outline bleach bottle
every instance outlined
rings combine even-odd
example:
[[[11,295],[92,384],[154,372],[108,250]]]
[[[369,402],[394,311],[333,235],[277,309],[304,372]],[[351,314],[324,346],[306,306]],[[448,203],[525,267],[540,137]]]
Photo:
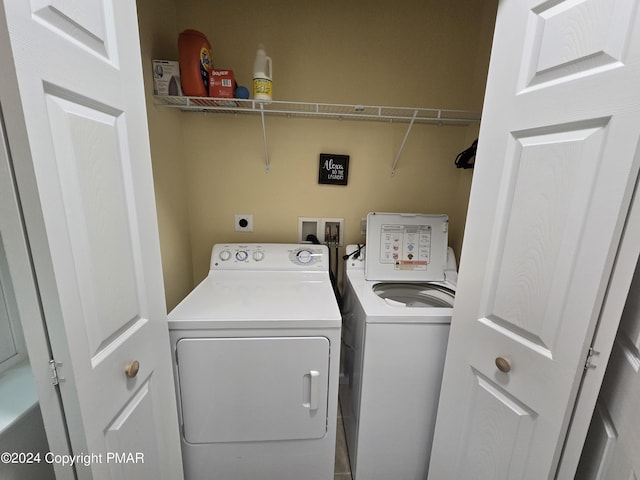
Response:
[[[271,58],[267,56],[264,45],[259,44],[254,63],[253,78],[253,95],[255,100],[266,101],[272,101],[272,67]]]

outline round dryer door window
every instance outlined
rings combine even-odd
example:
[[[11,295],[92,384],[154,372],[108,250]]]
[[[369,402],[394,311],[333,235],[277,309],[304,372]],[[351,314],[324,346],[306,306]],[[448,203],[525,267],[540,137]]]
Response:
[[[447,308],[453,307],[455,295],[453,290],[441,285],[426,283],[379,283],[373,286],[373,292],[388,303],[392,305],[402,306],[412,308],[436,307]]]

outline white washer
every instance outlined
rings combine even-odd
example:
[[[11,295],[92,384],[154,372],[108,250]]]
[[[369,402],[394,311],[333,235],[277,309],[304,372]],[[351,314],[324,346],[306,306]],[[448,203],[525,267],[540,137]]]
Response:
[[[336,431],[341,317],[329,276],[329,255],[326,246],[285,244],[227,244],[213,246],[209,275],[169,314],[170,341],[172,346],[185,476],[187,480],[259,479],[264,480],[333,480]]]
[[[406,480],[424,480],[427,476],[434,427],[452,311],[457,273],[453,251],[447,249],[447,216],[384,214],[374,213],[368,215],[366,256],[363,248],[347,260],[343,310],[343,375],[340,386],[340,398],[350,460],[354,480],[379,480],[395,478]],[[346,254],[358,251],[359,246],[349,245]]]

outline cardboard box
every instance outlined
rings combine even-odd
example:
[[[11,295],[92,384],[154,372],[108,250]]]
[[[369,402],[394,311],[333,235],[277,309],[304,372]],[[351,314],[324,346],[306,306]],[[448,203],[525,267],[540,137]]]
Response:
[[[179,62],[175,61],[159,60],[153,60],[154,95],[162,95],[181,96],[183,95],[181,86],[180,75]]]
[[[209,95],[210,97],[221,98],[234,98],[235,94],[235,83],[234,74],[232,70],[213,69],[210,76]]]

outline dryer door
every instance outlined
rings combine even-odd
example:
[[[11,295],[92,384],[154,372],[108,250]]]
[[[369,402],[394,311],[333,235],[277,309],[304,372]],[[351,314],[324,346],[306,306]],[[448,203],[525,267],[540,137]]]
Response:
[[[261,337],[257,338],[201,338],[183,339],[177,342],[177,352],[184,438],[190,444],[322,438],[326,433],[327,425],[329,342],[326,337]]]

